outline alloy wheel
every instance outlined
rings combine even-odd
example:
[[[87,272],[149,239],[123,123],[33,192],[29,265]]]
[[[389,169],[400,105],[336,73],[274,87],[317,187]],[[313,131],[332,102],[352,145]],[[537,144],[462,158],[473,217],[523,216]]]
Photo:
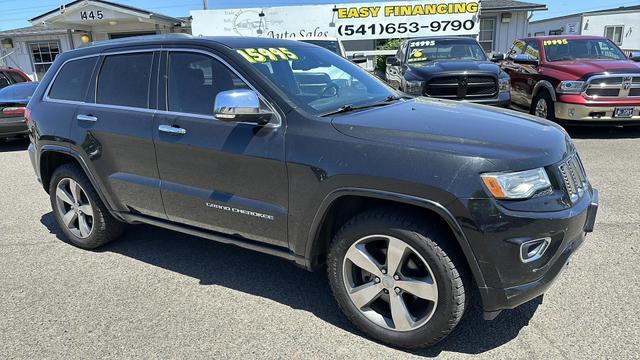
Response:
[[[536,116],[547,119],[548,114],[548,105],[546,99],[542,98],[540,98],[537,102],[536,104],[535,113]]]
[[[75,236],[83,239],[90,236],[93,230],[94,222],[94,217],[93,208],[83,188],[74,180],[70,178],[65,178],[60,180],[56,188],[56,205],[58,213],[63,224]]]
[[[354,305],[367,319],[386,329],[397,331],[409,331],[417,329],[429,321],[436,309],[438,300],[438,291],[433,272],[423,257],[412,247],[400,239],[385,235],[371,235],[360,239],[350,246],[343,261],[343,273],[344,285],[348,295]]]

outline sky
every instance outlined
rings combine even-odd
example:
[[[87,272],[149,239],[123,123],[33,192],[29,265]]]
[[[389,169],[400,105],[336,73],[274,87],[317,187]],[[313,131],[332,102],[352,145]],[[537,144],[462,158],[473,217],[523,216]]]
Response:
[[[27,20],[56,8],[60,5],[72,1],[56,0],[0,0],[0,30],[5,30],[31,25]],[[544,12],[538,12],[534,14],[533,20],[566,15],[579,12],[607,9],[622,6],[640,5],[640,0],[631,1],[627,0],[523,0],[536,3],[546,4],[549,10]],[[170,16],[188,16],[190,10],[202,9],[203,0],[111,0],[111,1],[145,9]],[[375,2],[379,0],[208,0],[209,8],[235,8],[250,7],[273,6],[309,4],[317,4],[359,2]]]

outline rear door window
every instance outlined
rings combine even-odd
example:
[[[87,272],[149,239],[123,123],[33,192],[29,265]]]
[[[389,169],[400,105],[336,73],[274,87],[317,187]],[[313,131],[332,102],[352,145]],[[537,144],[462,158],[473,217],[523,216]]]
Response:
[[[6,87],[7,86],[11,84],[10,80],[9,79],[6,75],[6,72],[0,72],[0,88]]]
[[[13,80],[14,83],[19,83],[28,81],[22,77],[19,73],[12,71],[13,72],[8,72],[9,77]]]
[[[123,106],[143,108],[147,108],[149,103],[149,92],[153,54],[152,52],[144,53],[136,53],[117,55],[110,55],[106,56],[102,65],[98,78],[96,96],[96,102],[102,104]]]
[[[49,92],[48,97],[54,99],[72,101],[83,101],[98,57],[92,57],[88,58],[68,61],[59,71]]]

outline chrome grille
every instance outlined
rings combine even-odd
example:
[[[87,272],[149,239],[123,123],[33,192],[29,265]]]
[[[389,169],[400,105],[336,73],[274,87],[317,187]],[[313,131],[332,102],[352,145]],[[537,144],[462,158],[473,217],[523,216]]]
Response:
[[[611,75],[600,75],[591,77],[587,82],[587,85],[584,92],[584,96],[590,98],[615,98],[640,97],[640,74],[613,74]]]
[[[577,153],[575,153],[559,166],[559,170],[566,189],[571,201],[575,203],[577,201],[583,196],[588,187],[588,183],[585,171],[581,161]]]

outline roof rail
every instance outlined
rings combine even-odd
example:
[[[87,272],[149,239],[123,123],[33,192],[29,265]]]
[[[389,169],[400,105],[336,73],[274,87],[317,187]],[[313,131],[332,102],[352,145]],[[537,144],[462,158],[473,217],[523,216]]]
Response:
[[[181,33],[170,33],[166,34],[159,34],[149,35],[133,36],[124,38],[116,39],[105,40],[95,41],[88,44],[90,46],[94,45],[117,44],[121,44],[134,43],[139,41],[154,40],[161,40],[182,39],[193,38],[193,36],[189,34]]]

